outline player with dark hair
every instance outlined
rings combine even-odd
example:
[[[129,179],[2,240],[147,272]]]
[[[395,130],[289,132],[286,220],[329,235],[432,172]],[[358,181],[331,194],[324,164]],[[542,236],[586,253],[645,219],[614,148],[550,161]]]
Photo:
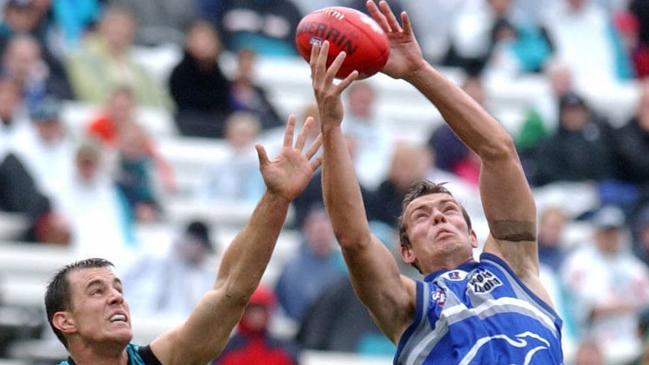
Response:
[[[320,144],[320,138],[316,139],[306,152],[302,153],[309,127],[314,123],[310,117],[294,143],[295,116],[290,116],[284,135],[283,149],[275,159],[270,160],[261,144],[256,146],[260,163],[260,169],[267,189],[253,213],[248,223],[235,238],[224,253],[213,289],[207,292],[185,322],[158,337],[148,346],[140,347],[130,343],[132,337],[131,320],[128,305],[122,294],[122,283],[111,270],[112,263],[102,259],[89,259],[68,265],[57,273],[47,288],[45,302],[48,319],[52,329],[70,353],[70,358],[61,364],[102,364],[139,365],[162,364],[167,365],[206,364],[222,351],[233,328],[239,320],[250,297],[257,286],[267,265],[286,217],[290,202],[303,191],[321,162],[320,157],[314,158]]]
[[[319,107],[324,156],[322,181],[326,207],[345,257],[356,293],[368,308],[379,327],[398,347],[394,364],[562,364],[561,320],[552,308],[550,298],[540,281],[536,236],[536,211],[534,199],[525,177],[511,137],[502,126],[472,99],[424,60],[406,12],[401,14],[399,22],[384,0],[377,4],[367,1],[369,12],[387,34],[391,47],[390,56],[382,72],[394,78],[405,80],[415,87],[437,107],[452,130],[481,160],[480,193],[490,232],[479,261],[473,261],[473,249],[478,247],[477,237],[462,206],[443,185],[425,181],[415,185],[405,199],[400,220],[401,258],[416,267],[426,276],[420,282],[400,275],[397,264],[387,248],[370,232],[358,183],[341,128],[343,116],[342,92],[359,74],[355,71],[337,85],[332,80],[346,56],[340,53],[327,70],[326,63],[329,47],[327,42],[313,48],[310,60],[314,90]]]

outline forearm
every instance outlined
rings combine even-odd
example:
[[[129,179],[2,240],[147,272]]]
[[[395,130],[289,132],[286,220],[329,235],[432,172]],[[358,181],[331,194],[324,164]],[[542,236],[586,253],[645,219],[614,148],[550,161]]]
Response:
[[[478,154],[483,160],[501,156],[504,153],[511,152],[512,143],[511,138],[505,129],[474,100],[462,90],[455,85],[442,74],[431,66],[427,64],[405,79],[414,86],[436,106],[446,122],[463,143]]]
[[[221,262],[216,285],[227,284],[229,289],[236,290],[237,299],[245,303],[257,286],[266,268],[284,223],[290,202],[284,198],[267,191],[263,196],[253,212],[249,222],[237,235],[227,249]]]
[[[338,240],[344,248],[357,245],[369,241],[370,233],[359,184],[355,175],[353,163],[341,127],[337,126],[328,130],[323,130],[323,139],[324,157],[322,175],[322,182],[325,205]]]

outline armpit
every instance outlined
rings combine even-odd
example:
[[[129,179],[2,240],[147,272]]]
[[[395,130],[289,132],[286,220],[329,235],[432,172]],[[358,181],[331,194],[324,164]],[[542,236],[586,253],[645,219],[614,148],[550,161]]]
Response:
[[[514,242],[527,241],[536,241],[536,222],[508,220],[498,220],[488,223],[493,237],[499,240]]]

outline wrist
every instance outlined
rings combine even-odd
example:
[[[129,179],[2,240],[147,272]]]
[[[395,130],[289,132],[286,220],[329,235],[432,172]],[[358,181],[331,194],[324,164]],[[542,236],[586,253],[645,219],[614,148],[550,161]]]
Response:
[[[293,199],[290,197],[284,195],[279,192],[267,189],[263,199],[267,201],[271,204],[277,206],[290,205]]]
[[[425,79],[430,78],[431,74],[433,74],[437,72],[432,66],[423,59],[422,58],[420,65],[419,65],[403,77],[404,80],[414,85]]]

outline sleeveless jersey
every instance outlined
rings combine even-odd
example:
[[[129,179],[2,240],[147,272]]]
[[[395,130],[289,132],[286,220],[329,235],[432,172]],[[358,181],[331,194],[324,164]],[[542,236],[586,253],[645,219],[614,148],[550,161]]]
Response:
[[[561,343],[561,320],[552,308],[542,301],[523,284],[504,260],[492,254],[482,253],[479,262],[467,262],[454,270],[435,272],[416,282],[416,314],[413,322],[404,333],[400,340],[394,360],[394,365],[451,365],[505,364],[510,365],[558,365],[563,363]]]
[[[159,361],[151,351],[148,346],[142,347],[132,344],[128,344],[127,349],[128,356],[129,360],[128,365],[161,365]],[[58,364],[60,365],[75,365],[74,361],[70,357],[69,359]]]

